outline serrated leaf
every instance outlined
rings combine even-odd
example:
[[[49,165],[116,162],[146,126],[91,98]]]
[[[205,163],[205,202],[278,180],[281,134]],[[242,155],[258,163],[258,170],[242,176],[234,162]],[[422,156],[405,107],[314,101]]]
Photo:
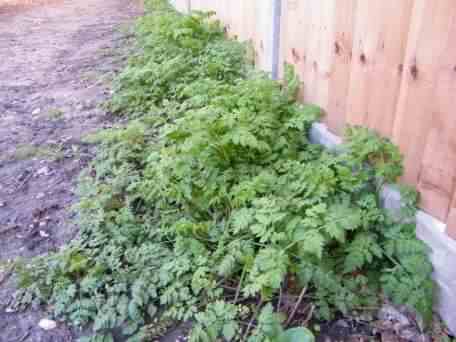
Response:
[[[321,233],[317,230],[311,230],[307,231],[302,231],[296,234],[295,237],[299,242],[300,240],[300,245],[303,251],[314,255],[320,258],[322,257],[323,249],[325,243],[325,239]]]

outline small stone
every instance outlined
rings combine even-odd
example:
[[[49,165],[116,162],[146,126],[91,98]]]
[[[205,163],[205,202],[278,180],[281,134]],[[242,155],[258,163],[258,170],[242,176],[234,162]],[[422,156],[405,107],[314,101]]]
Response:
[[[44,238],[48,238],[50,235],[46,232],[42,230],[39,231],[40,236]]]
[[[52,330],[56,328],[57,327],[57,323],[55,321],[47,319],[42,319],[38,324],[40,328],[41,328],[44,330]]]
[[[46,222],[43,221],[39,223],[39,226],[42,227],[46,226]]]
[[[36,199],[41,199],[45,197],[45,194],[43,193],[39,193],[36,195]]]
[[[398,334],[401,338],[406,340],[409,341],[417,342],[420,340],[421,334],[416,331],[416,329],[409,327],[411,328],[406,328],[401,330]]]
[[[50,171],[50,169],[46,166],[44,166],[37,170],[37,175],[49,175]]]
[[[407,316],[400,312],[399,310],[392,306],[385,304],[379,312],[378,317],[380,320],[387,321],[392,321],[397,322],[399,327],[403,326],[407,326],[411,325],[409,320]]]
[[[336,322],[335,323],[336,326],[343,328],[349,328],[350,326],[347,321],[341,319]]]
[[[40,114],[41,110],[40,108],[35,108],[37,109],[33,110],[32,115],[36,115]]]
[[[7,206],[6,205],[6,202],[2,201],[0,201],[0,208],[3,207]]]

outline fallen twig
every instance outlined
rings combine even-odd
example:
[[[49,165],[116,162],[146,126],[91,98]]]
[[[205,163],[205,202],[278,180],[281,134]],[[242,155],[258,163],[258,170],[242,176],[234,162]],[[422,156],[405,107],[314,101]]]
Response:
[[[281,305],[283,292],[282,285],[279,290],[279,297],[277,307],[277,311],[280,312]]]
[[[10,266],[9,269],[6,270],[3,276],[4,277],[1,277],[0,281],[0,285],[2,285],[12,274],[14,270],[15,266],[14,264]]]
[[[242,338],[241,341],[246,341],[247,338],[254,321],[255,321],[256,317],[257,317],[263,303],[263,301],[264,300],[260,299],[256,308],[256,309],[249,322]]]
[[[26,332],[18,341],[18,342],[22,342],[26,340],[30,335],[30,331]]]
[[[307,291],[307,287],[304,287],[301,292],[295,305],[292,312],[288,318],[286,322],[285,326],[288,326],[292,321],[297,311],[297,310],[301,303],[303,299],[305,294]]]
[[[302,323],[303,326],[307,326],[308,323],[312,317],[315,307],[312,303],[310,309],[306,318]]]
[[[246,267],[243,268],[245,269],[243,269],[239,283],[237,287],[235,296],[233,304],[234,303],[235,305],[238,301],[241,289],[242,284],[245,276],[246,271]]]

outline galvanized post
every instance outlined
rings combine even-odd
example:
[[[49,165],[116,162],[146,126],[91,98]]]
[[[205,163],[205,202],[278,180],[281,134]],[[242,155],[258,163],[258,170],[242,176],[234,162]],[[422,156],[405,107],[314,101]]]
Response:
[[[276,80],[279,78],[279,66],[280,50],[281,26],[282,4],[282,0],[273,0],[273,10],[272,45],[272,78]]]

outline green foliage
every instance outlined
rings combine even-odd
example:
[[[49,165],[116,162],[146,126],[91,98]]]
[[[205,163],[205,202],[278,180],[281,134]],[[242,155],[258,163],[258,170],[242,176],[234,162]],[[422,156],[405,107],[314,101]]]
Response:
[[[100,144],[98,158],[81,178],[78,211],[80,234],[64,251],[36,260],[34,267],[23,271],[22,276],[38,298],[53,305],[56,313],[79,327],[91,322],[98,341],[110,340],[109,332],[118,326],[131,341],[141,341],[163,331],[161,323],[194,321],[191,341],[240,340],[245,334],[249,341],[312,341],[311,333],[301,327],[283,331],[284,313],[277,312],[277,296],[282,289],[293,296],[305,287],[319,318],[331,319],[337,311],[346,314],[376,305],[382,290],[396,302],[409,305],[428,318],[432,305],[431,267],[423,244],[416,240],[412,223],[396,223],[380,206],[379,189],[384,182],[396,179],[401,173],[401,156],[392,144],[364,129],[350,128],[341,154],[333,154],[307,142],[308,129],[322,114],[316,106],[295,103],[300,80],[288,66],[283,84],[270,80],[268,75],[253,71],[246,58],[247,50],[244,45],[224,37],[222,27],[205,13],[182,16],[161,1],[152,2],[153,13],[140,20],[137,29],[141,53],[133,57],[117,81],[111,108],[120,114],[130,115],[127,126],[103,131],[89,139]],[[256,318],[254,303],[265,303],[252,332],[241,323]],[[284,290],[285,279],[295,279],[293,286]]]
[[[285,330],[282,328],[283,318],[280,314],[275,313],[272,305],[268,304],[262,310],[258,318],[258,325],[252,335],[248,340],[248,342],[314,342],[315,340],[314,335],[307,329],[302,327],[298,327]]]
[[[366,128],[357,127],[355,128],[351,127],[347,129],[346,135],[348,142],[347,147],[351,152],[356,161],[366,161],[372,166],[376,177],[383,182],[395,182],[402,174],[403,170],[402,161],[402,157],[397,147],[389,142],[386,138],[382,138],[378,135],[370,131]]]

